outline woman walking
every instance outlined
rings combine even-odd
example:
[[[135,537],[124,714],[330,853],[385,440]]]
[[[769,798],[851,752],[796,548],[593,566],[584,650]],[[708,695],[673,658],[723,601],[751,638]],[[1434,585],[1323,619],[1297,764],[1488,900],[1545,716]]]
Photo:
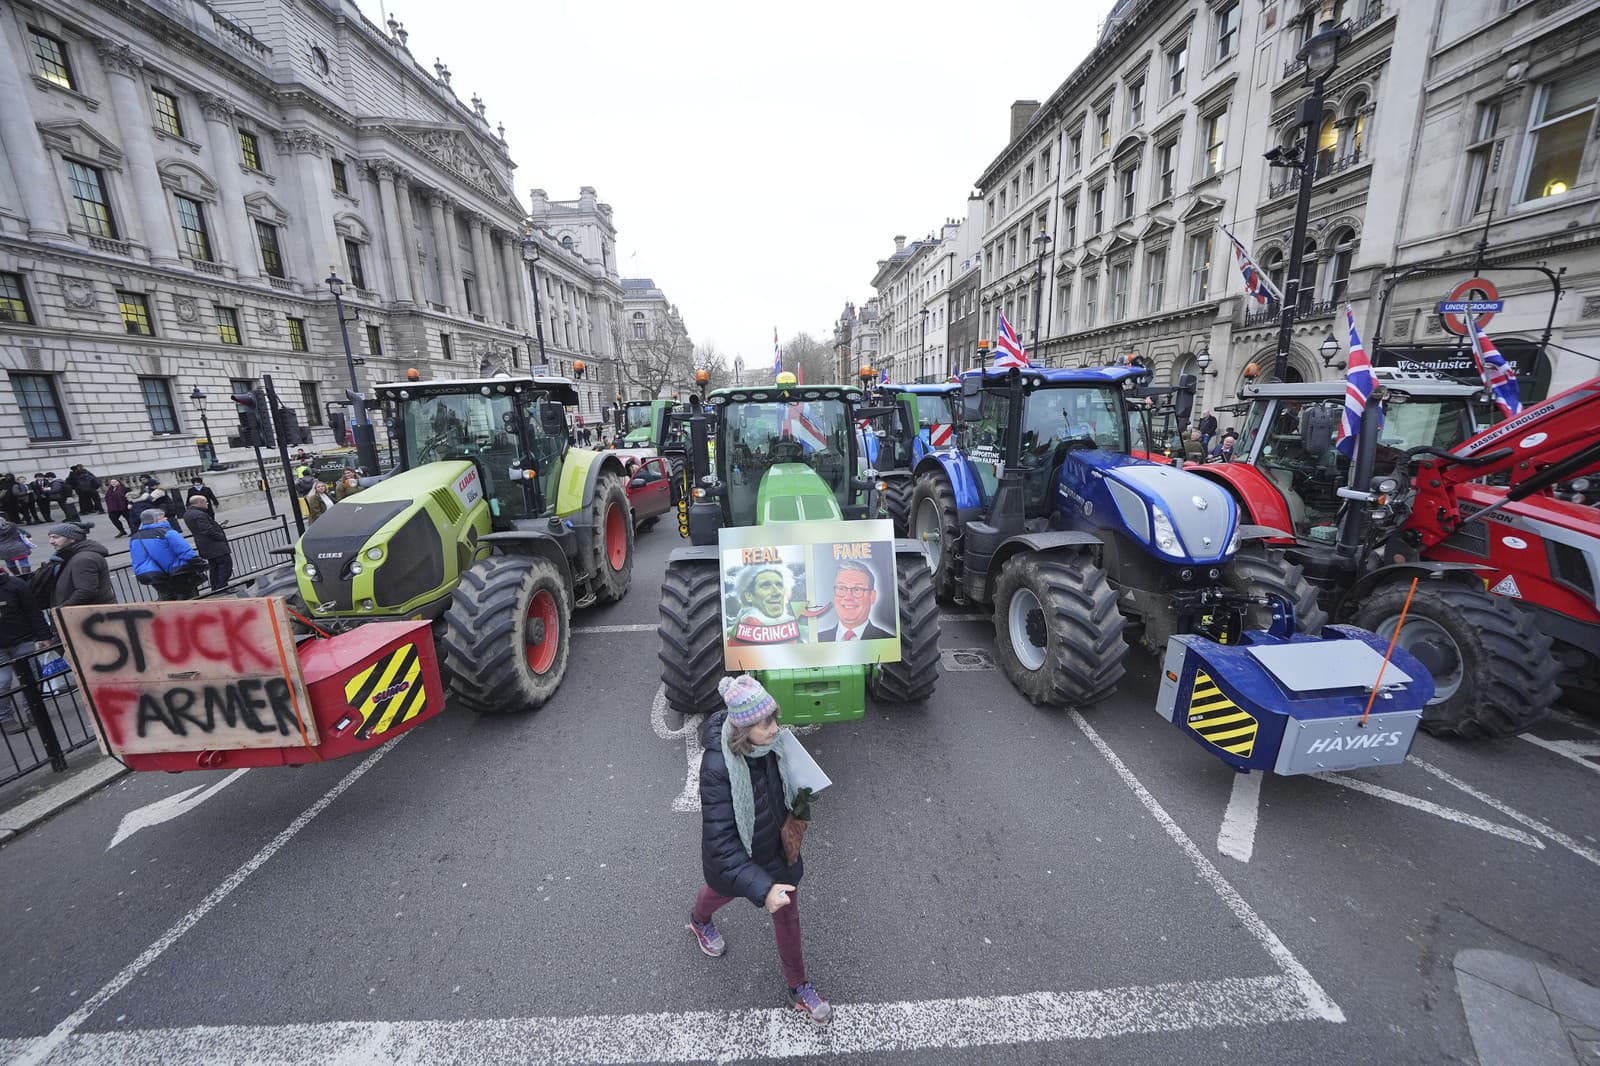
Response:
[[[702,813],[702,862],[705,881],[692,906],[689,927],[703,953],[714,958],[724,955],[725,942],[713,920],[714,913],[735,898],[744,898],[772,915],[779,955],[792,1006],[817,1026],[831,1022],[832,1007],[818,995],[805,974],[797,893],[804,866],[798,854],[790,864],[782,843],[782,828],[795,792],[785,776],[776,701],[752,675],[723,678],[718,687],[728,709],[715,713],[705,724],[702,740],[705,749],[700,774]]]
[[[118,478],[112,478],[104,495],[104,505],[111,523],[118,531],[116,537],[121,538],[127,537],[130,531],[126,524],[129,519],[129,510],[128,487]]]
[[[21,525],[13,522],[8,518],[0,518],[0,558],[9,572],[15,575],[28,574],[31,569],[30,558],[35,546]]]

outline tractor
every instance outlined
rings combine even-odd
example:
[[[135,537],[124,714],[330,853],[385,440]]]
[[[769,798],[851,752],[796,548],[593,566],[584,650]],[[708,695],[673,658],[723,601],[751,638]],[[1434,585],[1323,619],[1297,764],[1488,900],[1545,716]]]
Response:
[[[292,608],[318,629],[340,630],[372,620],[433,619],[446,691],[451,702],[484,714],[537,709],[557,690],[567,667],[572,609],[622,599],[632,578],[633,529],[620,460],[610,454],[568,447],[565,406],[577,404],[577,391],[567,379],[502,375],[486,379],[407,381],[376,386],[378,395],[395,425],[399,464],[389,475],[364,480],[362,490],[320,516],[293,547],[294,563],[258,579],[253,595],[284,595]]]
[[[723,674],[722,580],[718,556],[718,530],[734,527],[869,518],[871,482],[856,473],[856,422],[881,416],[887,411],[864,406],[864,393],[851,386],[801,386],[780,384],[719,389],[710,395],[711,416],[696,402],[685,417],[693,493],[681,508],[680,529],[691,543],[671,554],[662,584],[659,627],[662,678],[669,707],[682,715],[711,712],[722,705],[717,686]],[[913,541],[896,540],[894,557],[902,660],[873,666],[849,665],[763,672],[762,680],[786,708],[817,702],[830,692],[837,718],[859,717],[864,709],[862,690],[887,703],[913,703],[927,699],[935,688],[939,663],[937,606],[923,549]]]
[[[658,399],[651,401],[633,401],[614,408],[616,420],[616,434],[611,447],[625,463],[627,459],[644,460],[659,457],[664,459],[670,474],[670,504],[676,506],[685,491],[683,476],[686,463],[686,448],[683,435],[684,408],[674,400]]]
[[[1274,531],[1240,523],[1236,504],[1221,487],[1196,475],[1130,455],[1130,394],[1150,377],[1144,367],[1118,366],[1088,369],[988,368],[966,372],[961,379],[960,450],[929,455],[918,466],[911,510],[912,535],[927,546],[937,597],[992,606],[1001,664],[1014,685],[1036,704],[1084,706],[1111,696],[1124,673],[1125,628],[1132,621],[1144,646],[1159,655],[1173,635],[1194,634],[1219,644],[1237,644],[1244,630],[1268,630],[1275,614],[1293,614],[1288,635],[1318,635],[1325,618],[1299,568],[1261,542]]]
[[[881,514],[893,520],[896,536],[906,536],[909,528],[908,514],[913,485],[913,471],[930,452],[954,447],[954,416],[951,404],[958,390],[957,384],[952,382],[939,384],[885,385],[876,390],[875,400],[892,408],[892,412],[879,418],[862,420],[860,437],[865,467],[878,471],[878,482],[873,488],[879,494]]]
[[[1351,461],[1332,448],[1345,386],[1340,381],[1247,386],[1241,397],[1250,402],[1239,461],[1198,467],[1197,472],[1224,485],[1253,520],[1293,533],[1285,552],[1303,567],[1332,617],[1390,636],[1409,593],[1410,613],[1398,641],[1429,668],[1436,682],[1435,696],[1424,712],[1422,728],[1435,734],[1473,739],[1517,735],[1546,718],[1562,687],[1590,693],[1600,685],[1600,531],[1595,510],[1558,499],[1551,489],[1600,467],[1592,430],[1600,421],[1600,379],[1586,382],[1494,426],[1483,388],[1424,373],[1378,368],[1372,404],[1383,418],[1365,420]]]

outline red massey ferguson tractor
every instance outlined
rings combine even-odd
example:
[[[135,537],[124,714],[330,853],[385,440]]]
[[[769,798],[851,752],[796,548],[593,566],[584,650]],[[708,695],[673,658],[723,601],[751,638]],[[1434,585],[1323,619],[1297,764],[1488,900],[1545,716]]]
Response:
[[[1478,738],[1514,735],[1544,719],[1559,696],[1559,686],[1593,692],[1600,679],[1600,509],[1559,499],[1554,489],[1600,470],[1600,378],[1580,384],[1487,429],[1482,389],[1426,374],[1379,370],[1375,397],[1386,417],[1366,420],[1352,461],[1334,451],[1343,382],[1247,387],[1249,410],[1236,462],[1189,467],[1229,486],[1250,520],[1294,534],[1288,554],[1320,590],[1331,617],[1391,636],[1415,578],[1419,579],[1398,641],[1430,668],[1438,687],[1421,725],[1434,734]]]

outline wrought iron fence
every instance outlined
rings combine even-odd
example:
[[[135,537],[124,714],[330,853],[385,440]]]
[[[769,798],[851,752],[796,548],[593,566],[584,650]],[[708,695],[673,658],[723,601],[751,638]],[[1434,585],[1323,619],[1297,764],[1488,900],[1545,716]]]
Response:
[[[226,595],[243,579],[283,564],[284,556],[272,554],[272,549],[284,547],[293,543],[287,516],[281,515],[254,520],[228,527],[229,543],[233,559],[234,571],[228,587],[221,592]],[[137,582],[127,550],[111,555],[108,559],[111,582],[119,603],[152,601],[159,598],[155,588]]]

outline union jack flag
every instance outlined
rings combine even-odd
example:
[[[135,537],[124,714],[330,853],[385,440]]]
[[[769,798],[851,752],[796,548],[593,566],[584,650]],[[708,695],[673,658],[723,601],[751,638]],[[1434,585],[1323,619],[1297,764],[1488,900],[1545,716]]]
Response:
[[[1270,300],[1282,301],[1281,294],[1266,275],[1259,269],[1242,244],[1226,227],[1221,227],[1233,245],[1235,254],[1248,294],[1259,304],[1264,305]]]
[[[1337,451],[1352,459],[1355,447],[1361,431],[1364,414],[1375,384],[1375,380],[1369,360],[1357,331],[1352,308],[1347,304],[1346,314],[1349,331],[1349,347],[1346,385],[1343,409],[1336,442]],[[1381,408],[1376,408],[1374,413],[1381,426],[1383,416]]]
[[[1024,368],[1034,365],[1027,359],[1017,334],[1002,312],[999,317],[998,333],[992,366],[997,369]]]
[[[890,374],[887,366],[884,366],[881,371],[880,378],[880,385],[886,385],[890,384]]]
[[[775,377],[782,371],[778,331],[776,325],[774,328],[774,357],[773,372]]]
[[[789,403],[785,407],[782,429],[783,434],[797,440],[809,451],[821,450],[827,447],[826,437],[806,416],[799,403]]]
[[[1503,416],[1509,418],[1519,414],[1522,408],[1515,369],[1506,362],[1489,336],[1477,327],[1474,315],[1468,313],[1465,317],[1474,352],[1475,363],[1485,385],[1490,391]]]

